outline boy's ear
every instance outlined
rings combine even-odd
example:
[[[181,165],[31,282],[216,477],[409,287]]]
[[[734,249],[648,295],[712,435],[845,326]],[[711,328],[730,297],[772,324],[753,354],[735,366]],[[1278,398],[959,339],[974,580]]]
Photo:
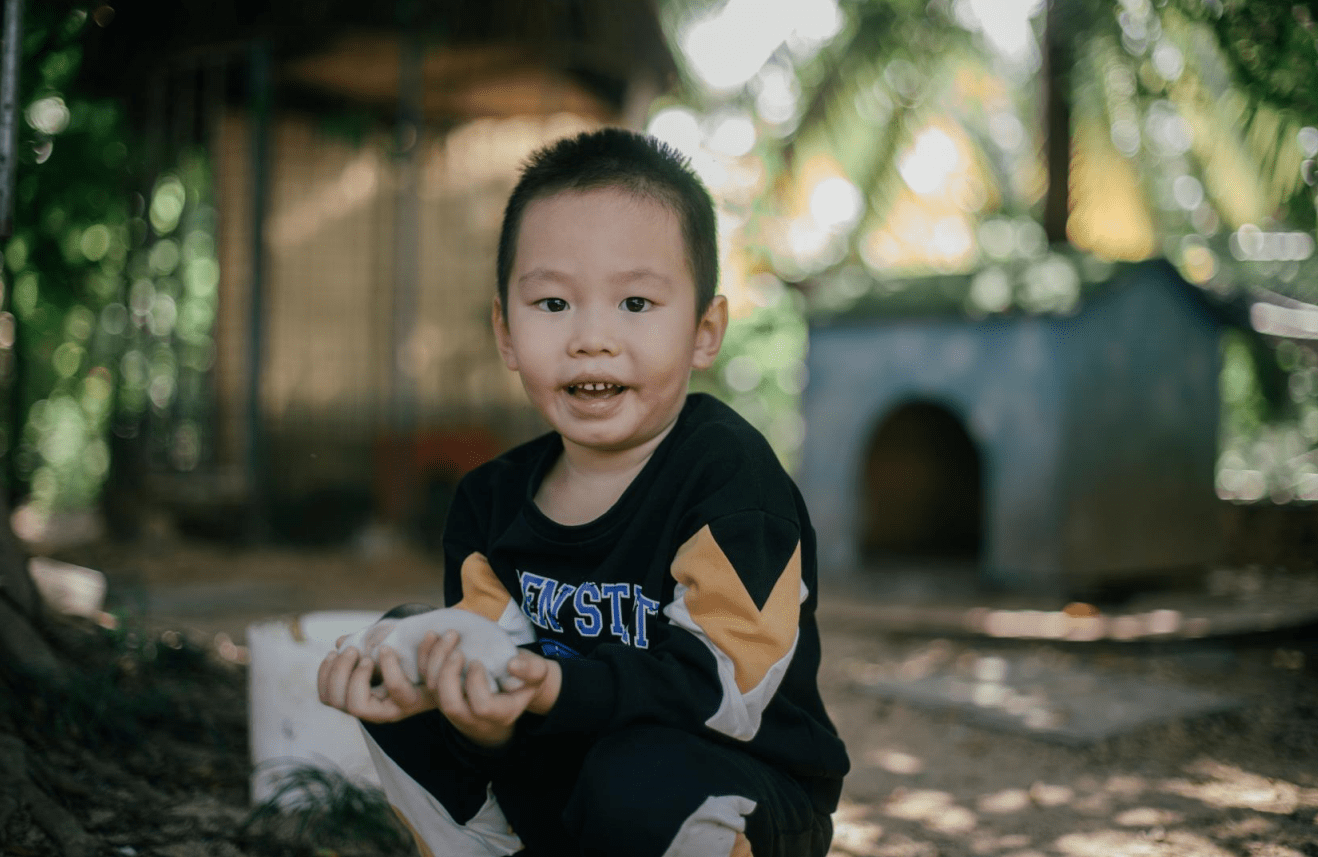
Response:
[[[496,341],[497,347],[506,365],[510,370],[517,371],[518,366],[511,342],[511,337],[506,315],[499,297],[496,295],[493,300],[492,307],[491,322]]]
[[[713,364],[720,350],[729,320],[727,299],[722,295],[716,295],[698,323],[693,354],[692,365],[694,369],[707,369]]]

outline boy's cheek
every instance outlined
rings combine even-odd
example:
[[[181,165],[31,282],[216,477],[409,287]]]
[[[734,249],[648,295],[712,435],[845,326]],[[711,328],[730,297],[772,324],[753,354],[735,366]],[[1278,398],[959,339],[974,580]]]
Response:
[[[519,367],[510,327],[511,319],[503,313],[496,299],[491,315],[491,323],[496,342],[496,346],[507,367],[513,371],[518,371]]]

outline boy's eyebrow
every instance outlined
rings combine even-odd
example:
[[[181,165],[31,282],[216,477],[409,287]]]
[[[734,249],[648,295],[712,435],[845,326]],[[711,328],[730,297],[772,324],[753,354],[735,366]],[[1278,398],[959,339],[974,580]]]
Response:
[[[668,277],[651,269],[642,267],[623,272],[613,278],[616,282],[623,283],[629,283],[643,279],[655,279],[665,283],[670,282]]]
[[[544,280],[554,282],[562,282],[572,279],[567,275],[556,270],[540,267],[542,268],[536,268],[517,278],[518,284]]]
[[[541,281],[556,282],[567,282],[573,279],[569,274],[549,268],[540,267],[531,270],[516,279],[519,284]],[[665,283],[669,283],[669,277],[649,268],[642,267],[621,272],[610,279],[615,282],[624,284],[646,279],[653,279]]]

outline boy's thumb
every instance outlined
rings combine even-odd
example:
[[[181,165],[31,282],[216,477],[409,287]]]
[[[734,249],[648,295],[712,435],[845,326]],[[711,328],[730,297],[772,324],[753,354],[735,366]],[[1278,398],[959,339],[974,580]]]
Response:
[[[540,671],[536,668],[541,666],[541,659],[520,652],[508,662],[508,671],[523,678],[537,678]]]

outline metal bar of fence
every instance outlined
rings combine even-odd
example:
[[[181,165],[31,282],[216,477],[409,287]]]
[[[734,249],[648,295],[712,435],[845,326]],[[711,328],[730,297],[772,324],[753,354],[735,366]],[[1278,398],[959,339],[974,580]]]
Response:
[[[23,0],[4,0],[3,47],[0,53],[0,240],[12,234],[17,151],[17,134],[19,119],[18,88],[22,48]]]

